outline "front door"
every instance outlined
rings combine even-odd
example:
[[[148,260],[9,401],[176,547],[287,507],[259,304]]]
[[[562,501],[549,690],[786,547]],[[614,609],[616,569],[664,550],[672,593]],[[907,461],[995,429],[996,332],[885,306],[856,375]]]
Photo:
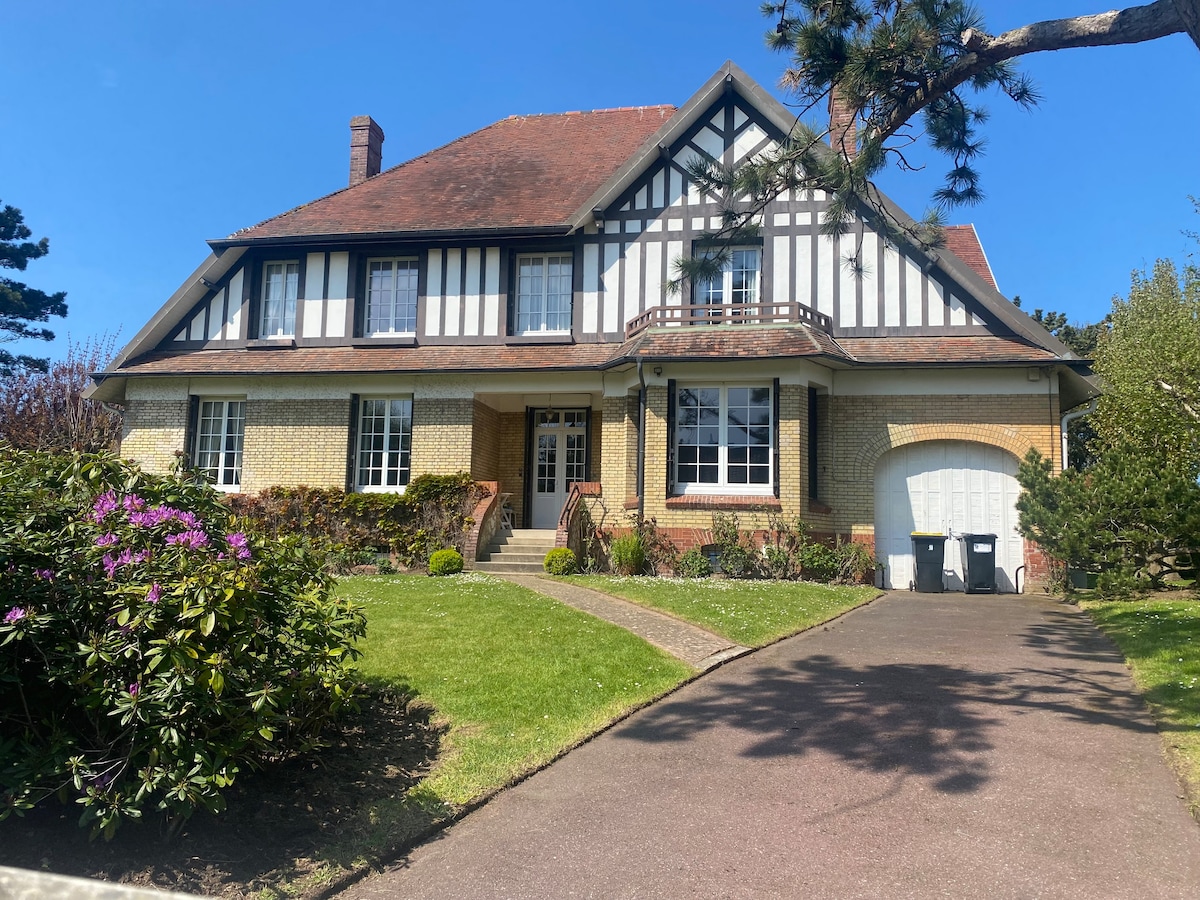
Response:
[[[587,411],[583,409],[567,410],[535,410],[531,454],[532,502],[531,527],[539,529],[555,529],[571,484],[585,480],[587,459]]]

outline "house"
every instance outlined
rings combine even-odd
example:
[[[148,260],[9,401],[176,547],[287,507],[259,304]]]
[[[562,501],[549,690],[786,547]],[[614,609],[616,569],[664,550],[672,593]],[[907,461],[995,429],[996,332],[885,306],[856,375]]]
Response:
[[[911,531],[995,532],[1000,589],[1013,590],[1021,567],[1036,562],[1015,530],[1016,464],[1031,447],[1059,462],[1062,414],[1089,396],[1085,364],[999,293],[973,227],[950,228],[945,248],[931,254],[881,241],[866,220],[847,237],[819,234],[826,197],[819,191],[785,193],[763,213],[760,237],[734,249],[723,277],[683,295],[666,289],[673,261],[692,250],[714,224],[718,204],[690,183],[686,164],[700,152],[732,164],[773,145],[787,133],[795,117],[729,62],[685,104],[510,117],[380,173],[383,130],[367,116],[352,119],[350,186],[209,244],[212,252],[96,380],[92,396],[126,406],[122,452],[152,470],[166,470],[181,450],[222,490],[255,491],[274,485],[341,487],[354,491],[399,491],[417,474],[464,471],[499,486],[517,528],[554,528],[574,490],[607,525],[635,512],[654,519],[683,548],[706,543],[714,511],[738,513],[744,526],[765,528],[771,515],[803,519],[813,534],[846,536],[873,546],[889,586],[906,587],[913,576]],[[843,263],[859,239],[867,264],[857,273]]]

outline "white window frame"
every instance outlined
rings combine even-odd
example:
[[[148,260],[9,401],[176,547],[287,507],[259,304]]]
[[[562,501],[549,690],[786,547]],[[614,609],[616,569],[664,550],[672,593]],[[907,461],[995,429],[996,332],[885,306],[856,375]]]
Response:
[[[198,409],[193,466],[203,474],[217,490],[235,493],[240,491],[244,443],[246,403],[246,397],[220,397],[200,396]]]
[[[367,259],[366,280],[366,314],[364,322],[364,335],[369,336],[402,335],[415,335],[419,294],[419,259],[415,256],[373,258]],[[380,298],[375,296],[372,266],[389,264],[390,286],[385,290],[380,290]],[[399,285],[400,264],[405,268],[405,285],[402,291]],[[389,311],[384,314],[376,314],[375,304],[380,304]],[[373,320],[386,324],[387,328],[372,328]],[[412,327],[396,328],[398,322]],[[397,311],[404,309],[403,316]]]
[[[514,302],[515,335],[548,334],[570,334],[572,325],[574,272],[574,258],[570,250],[556,253],[527,253],[517,254],[514,267]],[[551,295],[548,284],[550,277],[566,280],[566,291],[559,290]],[[541,266],[541,275],[523,275],[522,271],[524,264],[536,262]],[[561,267],[565,263],[567,270],[552,276],[549,271],[552,265]],[[555,301],[555,308],[550,310],[552,296]],[[531,282],[535,278],[539,279],[536,285]],[[528,290],[536,286],[537,291]],[[562,302],[565,296],[565,310]]]
[[[354,484],[356,492],[369,493],[403,493],[411,477],[412,429],[413,398],[411,394],[397,395],[373,395],[360,397],[356,414],[357,432],[354,453]],[[370,419],[382,419],[383,430],[367,429],[368,404],[383,404],[381,417],[378,406],[371,409]],[[397,403],[401,404],[398,417],[394,407]],[[387,477],[394,472],[394,483]],[[398,440],[393,449],[393,438]],[[373,446],[366,446],[369,440]]]
[[[738,246],[729,248],[729,257],[722,269],[720,280],[714,279],[703,282],[697,286],[695,303],[702,305],[735,305],[759,303],[761,298],[762,268],[762,248],[755,246]],[[747,285],[741,273],[753,273]],[[744,264],[748,261],[748,254],[752,254],[753,266],[749,267]]]
[[[259,338],[264,339],[295,338],[301,266],[298,260],[272,260],[263,263],[262,274],[261,305],[259,321]],[[270,269],[274,266],[282,266],[283,290],[283,297],[270,297]],[[272,330],[271,321],[277,317],[271,315],[274,303],[282,303],[282,308],[278,317],[278,325]],[[294,282],[289,278],[290,270],[294,267]]]
[[[775,433],[778,423],[774,421],[774,402],[773,389],[771,383],[749,382],[745,383],[703,382],[676,385],[674,434],[670,437],[674,442],[674,473],[676,493],[683,495],[723,494],[727,495],[774,496],[776,473],[774,459]],[[765,444],[743,444],[735,446],[735,450],[745,447],[746,462],[731,462],[730,430],[739,426],[730,422],[730,391],[764,390],[768,393],[765,408],[767,419],[767,440]],[[705,461],[703,465],[717,465],[718,479],[714,482],[686,481],[681,473],[685,467],[701,465],[698,449],[701,445],[698,436],[695,443],[681,444],[681,440],[686,434],[685,429],[694,427],[698,430],[703,427],[718,428],[717,458],[715,463]],[[684,391],[718,390],[718,420],[717,426],[685,423],[684,407],[680,400]],[[730,466],[751,466],[758,469],[765,464],[768,478],[765,483],[730,481]],[[758,449],[765,452],[766,463],[750,463],[751,449]],[[693,464],[684,447],[697,447],[697,460]],[[763,427],[759,424],[745,427]]]

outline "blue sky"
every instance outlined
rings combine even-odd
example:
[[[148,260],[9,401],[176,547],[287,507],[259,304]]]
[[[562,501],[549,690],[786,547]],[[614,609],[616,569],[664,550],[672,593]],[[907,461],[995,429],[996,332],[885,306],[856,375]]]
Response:
[[[23,345],[22,351],[64,356],[67,341],[117,333],[118,347],[128,341],[208,253],[204,243],[344,186],[348,167],[349,118],[370,113],[385,130],[384,167],[389,167],[507,115],[684,102],[729,57],[767,88],[774,88],[786,58],[765,50],[757,0],[633,0],[428,3],[186,0],[41,1],[6,8],[0,62],[0,201],[21,208],[36,237],[49,236],[52,252],[19,276],[37,288],[68,291],[69,317],[52,323],[60,338],[52,345]],[[989,149],[980,166],[987,198],[981,206],[955,211],[952,221],[975,222],[1003,293],[1022,296],[1024,308],[1060,309],[1077,321],[1094,321],[1107,313],[1113,295],[1127,292],[1130,272],[1165,256],[1181,259],[1196,246],[1181,231],[1200,228],[1187,195],[1200,195],[1199,51],[1184,37],[1176,36],[1150,44],[1032,55],[1021,61],[1045,97],[1031,113],[998,96],[990,102]],[[1040,19],[1103,11],[1110,7],[1093,1],[985,2],[980,4],[994,33]],[[902,207],[919,216],[943,171],[936,159],[924,174],[889,174],[880,184]]]

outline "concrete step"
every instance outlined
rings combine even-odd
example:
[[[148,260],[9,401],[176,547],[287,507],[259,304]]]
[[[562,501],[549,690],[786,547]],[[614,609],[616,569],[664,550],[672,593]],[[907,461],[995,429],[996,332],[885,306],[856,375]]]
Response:
[[[501,561],[522,564],[528,563],[541,565],[544,561],[546,555],[552,548],[544,550],[533,550],[525,552],[516,552],[508,550],[500,552],[493,549],[481,558],[488,561]]]
[[[534,575],[543,574],[544,570],[541,562],[535,563],[512,563],[507,561],[488,560],[484,561],[476,561],[475,570],[491,574]]]

